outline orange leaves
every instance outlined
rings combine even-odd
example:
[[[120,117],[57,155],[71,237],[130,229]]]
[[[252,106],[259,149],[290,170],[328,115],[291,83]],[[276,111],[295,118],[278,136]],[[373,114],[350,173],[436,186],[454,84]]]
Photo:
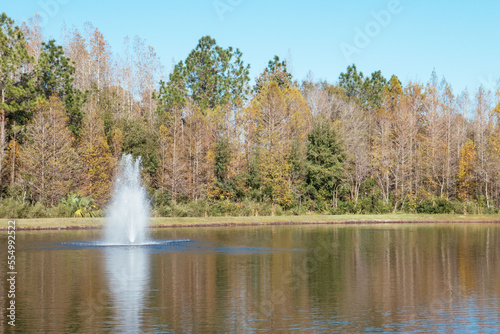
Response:
[[[74,140],[67,126],[68,120],[65,114],[65,110],[59,99],[54,97],[47,101],[42,99],[38,103],[33,121],[26,127],[26,143],[20,151],[21,173],[31,186],[32,195],[35,200],[47,205],[53,205],[59,202],[62,197],[66,195],[74,184],[74,178],[78,163],[77,156],[72,146]]]

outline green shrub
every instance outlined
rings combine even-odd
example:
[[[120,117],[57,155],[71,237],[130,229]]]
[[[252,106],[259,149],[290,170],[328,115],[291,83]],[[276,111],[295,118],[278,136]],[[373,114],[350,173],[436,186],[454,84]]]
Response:
[[[9,219],[10,218],[14,219],[15,218],[25,218],[28,210],[29,210],[29,203],[23,203],[20,201],[10,198],[4,198],[0,203],[0,217]]]
[[[424,200],[418,204],[416,209],[417,213],[434,214],[449,214],[454,212],[454,208],[453,204],[448,201],[449,200],[442,198],[437,199]]]
[[[453,207],[453,212],[456,214],[465,214],[466,207],[466,203],[464,202],[456,201],[452,201],[451,203]]]
[[[40,203],[36,203],[35,205],[30,207],[26,215],[26,218],[44,218],[48,217],[48,213],[46,208],[45,207],[45,206]]]
[[[172,210],[171,206],[167,205],[162,205],[164,206],[158,206],[154,207],[152,211],[152,215],[158,217],[170,217],[172,214]]]
[[[186,204],[180,203],[178,204],[173,205],[171,216],[174,217],[192,217],[194,216],[194,212],[190,206]]]
[[[281,206],[279,205],[275,205],[274,208],[274,215],[277,216],[282,216],[283,214],[283,210]]]
[[[151,205],[155,208],[160,207],[167,206],[171,203],[172,199],[170,192],[165,190],[154,190],[150,198]]]
[[[465,203],[465,209],[464,214],[477,214],[478,212],[479,211],[476,203],[472,201],[469,201]]]
[[[331,211],[329,211],[333,214],[338,215],[347,214],[351,214],[355,212],[355,203],[351,202],[349,202],[339,201],[336,209]]]
[[[259,215],[262,216],[271,216],[272,214],[272,204],[267,202],[263,202],[265,203],[260,203],[259,208]]]
[[[240,214],[243,216],[254,216],[256,211],[257,209],[258,211],[258,203],[248,199],[245,199],[242,203],[242,207],[240,211]]]

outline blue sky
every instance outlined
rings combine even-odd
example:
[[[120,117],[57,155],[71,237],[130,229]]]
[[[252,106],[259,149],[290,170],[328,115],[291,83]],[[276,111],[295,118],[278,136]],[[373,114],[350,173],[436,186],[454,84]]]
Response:
[[[482,84],[489,89],[495,89],[500,75],[499,59],[500,49],[500,21],[497,17],[500,10],[500,2],[496,1],[377,0],[341,1],[320,1],[206,0],[200,1],[60,0],[28,0],[8,1],[4,0],[0,9],[19,23],[39,12],[43,19],[45,36],[60,39],[63,24],[82,29],[87,20],[101,30],[111,45],[114,53],[121,52],[125,36],[139,36],[156,49],[167,71],[171,69],[172,59],[183,60],[196,45],[199,38],[207,34],[216,39],[219,45],[237,47],[243,52],[244,62],[251,64],[251,77],[257,76],[275,54],[283,58],[291,57],[294,78],[302,80],[311,70],[315,78],[336,82],[340,73],[352,62],[366,74],[380,69],[386,78],[395,73],[405,84],[409,81],[427,82],[433,69],[452,84],[455,93],[460,93],[466,86],[472,94]]]

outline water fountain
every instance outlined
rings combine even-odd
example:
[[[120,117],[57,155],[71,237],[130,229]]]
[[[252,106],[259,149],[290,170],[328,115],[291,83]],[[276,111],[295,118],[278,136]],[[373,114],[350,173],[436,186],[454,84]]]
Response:
[[[133,157],[129,154],[124,154],[121,159],[119,167],[119,171],[115,180],[113,197],[107,213],[104,243],[110,245],[129,245],[142,244],[147,242],[147,229],[149,218],[149,204],[145,190],[141,183],[140,175],[141,161],[140,157],[134,161]]]

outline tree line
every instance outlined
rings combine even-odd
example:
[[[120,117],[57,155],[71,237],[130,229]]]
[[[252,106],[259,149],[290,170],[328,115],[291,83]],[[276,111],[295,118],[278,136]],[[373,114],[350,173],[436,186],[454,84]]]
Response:
[[[335,83],[313,80],[312,75],[301,81],[294,79],[286,61],[275,56],[252,84],[249,76],[250,68],[239,49],[219,46],[211,36],[202,37],[186,59],[175,64],[167,77],[155,49],[140,38],[125,38],[123,51],[116,56],[100,30],[88,23],[83,30],[63,28],[62,46],[51,40],[45,41],[37,16],[19,26],[4,13],[0,17],[0,113],[0,215],[14,217],[102,215],[112,194],[112,179],[121,156],[125,152],[142,159],[144,182],[149,192],[154,214],[163,216],[254,215],[276,214],[425,212],[430,213],[494,213],[500,204],[500,115],[499,92],[491,92],[482,87],[472,96],[466,91],[456,95],[445,79],[440,80],[434,71],[427,83],[410,82],[404,85],[394,74],[388,80],[378,71],[366,76],[351,64]]]

